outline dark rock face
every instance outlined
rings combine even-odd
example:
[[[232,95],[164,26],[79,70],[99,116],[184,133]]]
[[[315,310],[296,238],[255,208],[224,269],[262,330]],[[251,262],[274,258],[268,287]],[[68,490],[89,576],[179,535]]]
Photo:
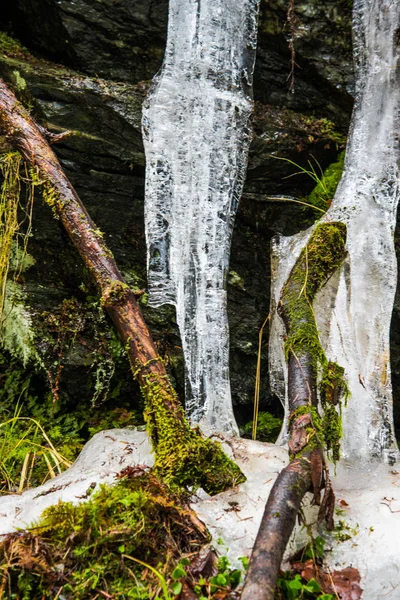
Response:
[[[92,76],[133,83],[151,78],[161,66],[167,31],[168,11],[168,0],[28,0],[6,0],[13,29],[22,42],[46,55]],[[262,102],[279,106],[287,106],[303,112],[308,111],[325,116],[336,117],[335,121],[346,127],[351,108],[352,62],[350,38],[351,4],[348,0],[328,0],[322,3],[318,0],[296,0],[294,17],[287,17],[289,2],[285,0],[263,0],[261,4],[258,47],[255,77],[255,96]],[[291,53],[287,42],[293,36],[295,46],[295,94],[288,93],[291,64]]]
[[[141,105],[150,79],[160,66],[167,29],[167,2],[148,0],[4,0],[8,11],[3,13],[3,28],[21,39],[35,56],[2,40],[0,50],[0,74],[17,89],[24,101],[30,103],[38,119],[56,132],[70,128],[75,133],[55,147],[62,164],[95,222],[102,230],[129,284],[138,290],[146,288],[143,212],[144,180],[144,157],[140,131]],[[314,182],[305,175],[287,178],[298,169],[277,157],[289,158],[305,167],[313,155],[323,169],[335,160],[343,142],[351,111],[351,40],[349,3],[342,0],[295,2],[299,20],[293,26],[296,49],[295,92],[289,94],[290,54],[288,43],[290,28],[286,20],[287,0],[262,2],[259,42],[255,79],[254,139],[251,148],[247,181],[234,232],[228,290],[228,306],[231,331],[231,371],[233,398],[239,421],[247,421],[251,414],[258,345],[258,332],[269,311],[269,243],[275,233],[290,235],[313,222],[313,213],[296,203],[268,201],[267,195],[303,197],[311,191]],[[64,298],[74,297],[83,302],[87,295],[95,294],[74,250],[48,208],[36,201],[34,217],[34,235],[28,246],[37,263],[24,276],[30,305],[35,314],[56,309]],[[152,310],[146,306],[146,296],[141,301],[147,321],[181,391],[183,369],[179,338],[172,309]],[[82,388],[81,382],[87,377],[94,354],[93,341],[83,334],[75,340],[75,348],[67,358],[62,384],[63,393],[70,397],[91,392]],[[261,408],[279,412],[279,406],[267,389],[267,331],[262,347]],[[127,393],[137,397],[137,389],[128,383]],[[127,364],[123,376],[130,381]],[[335,120],[336,129],[328,121]]]
[[[309,113],[332,119],[339,127],[347,128],[352,105],[351,93],[353,82],[351,39],[351,3],[347,0],[327,0],[323,2],[316,0],[296,0],[294,4],[295,10],[294,15],[288,14],[289,4],[288,0],[263,0],[261,4],[258,48],[254,82],[255,97],[265,103],[292,108],[303,113]],[[294,43],[293,90],[289,91],[291,81],[292,59],[289,43],[292,38]]]
[[[23,42],[47,56],[89,74],[117,81],[128,81],[132,83],[151,78],[161,66],[166,36],[168,5],[167,0],[86,0],[18,0],[10,3],[9,12],[15,32]]]

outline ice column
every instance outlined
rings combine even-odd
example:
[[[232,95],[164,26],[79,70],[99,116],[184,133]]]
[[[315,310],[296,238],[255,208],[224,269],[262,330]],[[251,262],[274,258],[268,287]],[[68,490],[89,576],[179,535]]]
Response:
[[[397,267],[394,246],[394,232],[399,195],[400,69],[400,2],[396,0],[355,0],[353,13],[356,69],[356,96],[343,176],[330,209],[323,220],[346,222],[347,228],[347,258],[340,273],[333,277],[321,294],[316,305],[316,315],[327,356],[345,368],[351,394],[347,408],[343,409],[344,434],[342,447],[344,459],[367,461],[375,457],[391,461],[398,456],[393,432],[392,401],[389,350],[389,332],[397,278]],[[281,289],[297,256],[310,235],[309,231],[293,237],[280,239],[275,246],[275,262],[274,303],[278,301]],[[277,389],[282,390],[284,382],[277,374],[282,362],[282,325],[275,319],[273,341],[272,373]]]
[[[229,376],[229,337],[226,306],[226,282],[233,224],[245,177],[249,139],[249,117],[252,109],[251,88],[256,45],[258,0],[170,0],[168,38],[163,66],[145,103],[143,115],[143,129],[146,157],[146,193],[145,210],[150,300],[152,307],[167,303],[175,304],[184,353],[186,370],[186,407],[188,416],[209,431],[238,433],[232,409]]]

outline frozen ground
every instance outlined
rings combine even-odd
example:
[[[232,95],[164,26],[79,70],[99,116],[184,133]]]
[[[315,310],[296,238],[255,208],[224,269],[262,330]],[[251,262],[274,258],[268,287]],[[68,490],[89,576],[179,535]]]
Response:
[[[351,537],[343,543],[329,537],[326,546],[332,550],[325,555],[332,570],[349,566],[357,568],[361,574],[361,585],[364,589],[363,600],[398,600],[400,595],[400,474],[395,467],[371,464],[363,471],[348,468],[341,464],[334,482],[340,514],[336,520],[343,520]],[[220,552],[227,553],[234,565],[241,556],[250,554],[268,495],[277,475],[287,462],[286,449],[274,445],[234,438],[226,438],[225,446],[246,474],[247,480],[244,484],[212,498],[202,492],[197,495],[192,505],[201,519],[206,523]],[[153,460],[146,433],[133,430],[109,430],[97,434],[85,447],[78,459],[69,470],[40,487],[23,493],[0,498],[0,534],[20,528],[25,528],[38,517],[44,508],[61,500],[77,502],[84,500],[87,490],[97,484],[114,482],[116,474],[128,465],[152,465]],[[289,553],[304,544],[306,534],[299,527],[290,543]],[[307,511],[312,519],[313,509]]]
[[[29,490],[21,494],[8,495],[0,497],[0,535],[4,534],[19,528],[25,529],[35,520],[39,518],[43,510],[59,501],[69,501],[78,503],[88,496],[87,491],[102,483],[111,483],[116,481],[116,474],[126,467],[141,464],[152,466],[153,460],[150,446],[146,432],[127,429],[115,429],[98,433],[86,444],[76,461],[68,470],[55,478],[48,481],[43,485]]]

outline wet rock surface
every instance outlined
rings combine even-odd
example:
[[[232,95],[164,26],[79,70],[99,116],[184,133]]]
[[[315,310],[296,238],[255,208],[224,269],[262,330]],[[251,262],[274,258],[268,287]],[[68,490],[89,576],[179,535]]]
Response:
[[[130,285],[140,292],[146,288],[144,227],[143,223],[144,159],[140,128],[141,106],[151,78],[161,64],[167,25],[167,3],[85,0],[78,2],[45,0],[6,0],[0,22],[2,29],[22,41],[30,51],[26,52],[0,39],[0,75],[12,84],[40,121],[56,133],[69,128],[74,133],[55,147],[62,164],[92,217],[102,231]],[[315,158],[323,169],[333,162],[342,146],[350,116],[352,84],[350,3],[344,0],[296,2],[296,19],[292,24],[287,21],[287,3],[283,0],[261,3],[259,43],[255,76],[254,138],[251,146],[247,180],[234,231],[228,287],[228,306],[231,335],[231,374],[233,398],[238,420],[243,423],[251,418],[259,330],[269,311],[269,243],[275,233],[290,235],[308,226],[315,219],[312,211],[290,201],[268,199],[267,196],[302,198],[310,192],[314,184],[311,178],[303,174],[292,176],[298,169],[293,165],[276,157],[288,158],[305,167]],[[64,298],[76,297],[82,303],[95,296],[95,291],[74,250],[50,210],[38,198],[34,208],[33,235],[28,248],[37,263],[24,274],[23,284],[28,292],[27,301],[35,314],[56,309]],[[141,294],[140,301],[150,327],[180,391],[183,383],[183,364],[173,308],[153,310],[146,306],[146,294]],[[79,392],[90,396],[92,390],[82,389],[81,380],[87,377],[93,357],[93,341],[83,335],[76,338],[74,348],[67,357],[61,385],[63,395],[71,398]],[[267,338],[265,334],[262,350],[261,408],[279,412],[279,405],[267,389]],[[296,57],[294,94],[289,92],[290,52],[288,41],[292,35],[295,42]],[[138,390],[130,381],[129,369],[126,363],[117,375],[126,379],[126,394],[138,399]],[[396,350],[398,336],[395,332],[393,343]],[[333,128],[326,119],[334,120]]]
[[[133,83],[151,78],[161,66],[167,32],[168,0],[78,0],[5,0],[4,21],[25,44],[49,57],[91,75]],[[329,0],[323,3],[316,0],[296,0],[294,16],[288,18],[289,3],[285,0],[261,0],[257,62],[255,78],[255,98],[266,103],[314,112],[335,115],[342,124],[347,125],[351,105],[352,67],[351,44],[351,3],[347,0]],[[295,94],[288,94],[288,78],[291,68],[291,53],[287,43],[290,38],[294,39],[296,55],[295,80]]]

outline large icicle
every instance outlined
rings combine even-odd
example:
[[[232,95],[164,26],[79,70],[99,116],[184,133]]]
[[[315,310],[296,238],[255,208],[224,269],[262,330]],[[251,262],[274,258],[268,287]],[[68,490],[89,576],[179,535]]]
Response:
[[[229,342],[226,306],[226,281],[233,224],[245,177],[249,139],[248,122],[252,107],[251,90],[256,43],[258,0],[170,0],[168,39],[162,71],[156,78],[144,108],[143,127],[147,163],[146,172],[146,222],[150,300],[154,307],[168,302],[176,306],[186,366],[186,407],[189,417],[209,431],[238,433],[232,409],[229,379]]]
[[[345,170],[333,202],[323,220],[342,221],[347,225],[347,258],[341,271],[322,292],[316,311],[322,342],[329,358],[345,368],[351,395],[347,406],[343,410],[344,433],[342,447],[344,458],[351,461],[381,458],[390,461],[398,456],[393,432],[392,403],[389,351],[389,331],[397,279],[397,267],[394,246],[394,232],[399,195],[400,27],[400,2],[396,0],[354,0],[354,18],[356,69],[356,99],[346,157]],[[275,281],[273,285],[274,304],[278,302],[282,287],[298,254],[310,235],[310,230],[292,238],[282,238],[276,242],[274,251]],[[278,390],[282,391],[284,381],[277,375],[283,363],[281,327],[276,317],[271,341],[272,377]]]

